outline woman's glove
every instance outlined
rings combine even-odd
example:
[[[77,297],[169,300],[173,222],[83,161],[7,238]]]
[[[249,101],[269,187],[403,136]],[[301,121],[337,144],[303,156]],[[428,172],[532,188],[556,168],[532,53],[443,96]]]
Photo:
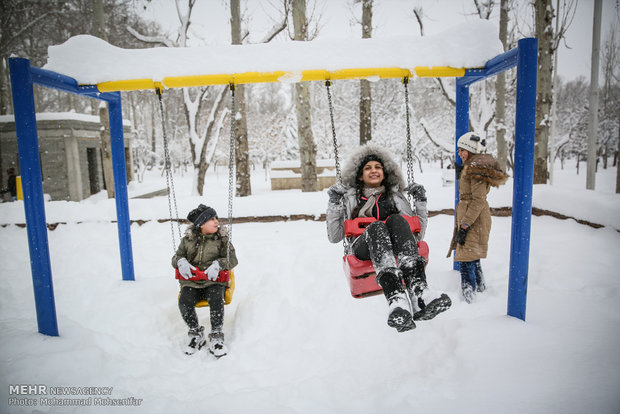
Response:
[[[180,258],[177,262],[177,266],[180,274],[184,279],[188,279],[192,277],[192,275],[191,270],[195,270],[196,268],[189,263],[186,258]]]
[[[212,263],[205,271],[209,280],[212,281],[216,281],[219,276],[219,271],[221,270],[221,266],[217,260],[216,260],[212,262]]]
[[[347,190],[347,188],[344,184],[340,183],[336,183],[330,187],[329,188],[327,192],[329,197],[329,203],[334,204],[339,204]]]
[[[455,239],[456,242],[461,245],[464,245],[466,240],[467,232],[468,232],[470,228],[469,226],[465,228],[461,227],[460,227],[456,234]]]
[[[422,201],[427,201],[425,189],[423,185],[414,182],[405,187],[405,191],[411,196],[413,200]]]

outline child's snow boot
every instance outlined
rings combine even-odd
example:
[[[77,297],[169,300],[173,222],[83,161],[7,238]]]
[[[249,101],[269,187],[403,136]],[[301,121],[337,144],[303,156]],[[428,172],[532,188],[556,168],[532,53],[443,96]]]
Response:
[[[472,303],[475,299],[476,294],[473,288],[470,284],[463,284],[462,287],[462,295],[464,299],[467,303]]]
[[[478,260],[475,261],[475,269],[476,287],[476,291],[480,293],[484,292],[486,289],[485,279],[483,273],[480,262],[479,258]]]
[[[215,357],[219,358],[227,354],[227,348],[224,343],[224,332],[213,332],[208,335],[209,343],[209,352],[215,356]]]
[[[459,262],[461,278],[462,295],[464,300],[468,303],[472,303],[475,299],[476,293],[476,265],[474,260],[469,262]]]
[[[199,327],[194,329],[189,329],[188,336],[190,337],[190,341],[185,351],[186,355],[191,355],[199,350],[206,344],[206,340],[204,336],[204,326]]]

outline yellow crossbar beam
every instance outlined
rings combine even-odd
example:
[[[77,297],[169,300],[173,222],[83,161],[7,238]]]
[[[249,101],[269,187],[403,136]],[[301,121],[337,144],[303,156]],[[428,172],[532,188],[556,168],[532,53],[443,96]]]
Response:
[[[194,76],[166,77],[160,82],[156,82],[151,79],[140,79],[102,82],[97,85],[99,92],[123,91],[153,89],[157,87],[173,88],[202,86],[211,85],[244,84],[278,82],[290,83],[291,82],[381,78],[382,79],[411,77],[412,73],[408,69],[394,68],[367,68],[363,69],[346,69],[334,71],[318,70],[306,70],[298,73],[281,71],[269,72],[249,72],[234,74],[200,75]],[[439,67],[415,67],[415,76],[422,77],[462,77],[465,73],[465,68]]]

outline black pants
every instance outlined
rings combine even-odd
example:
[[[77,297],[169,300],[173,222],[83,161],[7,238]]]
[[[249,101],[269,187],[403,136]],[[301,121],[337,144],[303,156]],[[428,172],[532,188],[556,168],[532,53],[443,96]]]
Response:
[[[351,248],[354,255],[361,260],[371,260],[378,276],[377,280],[384,290],[386,296],[391,293],[386,290],[400,290],[398,281],[391,283],[380,277],[385,273],[393,273],[400,266],[405,284],[408,288],[421,279],[425,282],[424,266],[425,262],[419,255],[417,243],[406,220],[400,214],[395,214],[388,217],[385,223],[378,221],[371,223],[362,234],[352,244]],[[387,289],[388,283],[391,289]]]
[[[186,286],[182,288],[179,298],[178,303],[182,318],[190,329],[195,329],[199,327],[199,323],[195,309],[195,305],[202,300],[206,300],[209,302],[211,329],[213,331],[220,331],[223,325],[224,313],[224,296],[226,285],[211,285],[205,288],[195,288]]]

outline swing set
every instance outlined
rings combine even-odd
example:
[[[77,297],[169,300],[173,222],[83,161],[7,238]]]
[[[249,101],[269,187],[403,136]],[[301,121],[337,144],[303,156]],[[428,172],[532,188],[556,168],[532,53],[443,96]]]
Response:
[[[176,252],[174,224],[176,222],[179,239],[181,239],[181,235],[174,183],[167,137],[165,125],[165,113],[163,105],[162,92],[163,87],[158,83],[155,87],[155,91],[158,97],[160,116],[164,147],[164,167],[166,174],[167,191],[170,219],[173,252]],[[234,155],[235,151],[234,141],[235,133],[235,122],[231,122],[229,145],[229,165],[228,202],[228,225],[227,223],[228,236],[226,250],[227,261],[229,262],[232,236],[233,189],[234,181],[233,175],[235,159]],[[224,297],[224,303],[230,305],[235,287],[235,282],[234,269],[228,270],[220,270],[216,282],[225,283],[227,284]],[[209,280],[205,272],[197,268],[191,270],[193,276],[185,280],[195,281]],[[231,96],[231,120],[235,119],[236,112],[235,101],[235,89],[234,84],[230,84]],[[195,307],[209,307],[208,300],[201,300],[196,303]],[[175,279],[180,280],[185,279],[177,268],[175,271]]]
[[[104,101],[108,104],[113,172],[122,276],[125,281],[135,280],[129,218],[126,169],[123,140],[121,90],[157,89],[157,82],[151,79],[122,80],[82,85],[74,78],[63,74],[31,66],[29,59],[10,57],[9,63],[24,200],[25,214],[38,327],[39,333],[58,337],[58,330],[48,243],[33,89],[35,84]],[[408,79],[415,76],[456,78],[456,138],[469,130],[469,85],[514,67],[517,69],[514,180],[508,299],[508,315],[524,320],[526,300],[532,203],[537,62],[538,41],[534,38],[520,39],[516,48],[492,58],[481,68],[419,67],[412,69],[394,67],[384,68],[347,68],[330,71],[310,69],[294,75],[298,81],[320,80],[329,82],[340,79],[389,78]],[[282,81],[284,72],[245,72],[228,74],[211,74],[165,78],[161,83],[167,87],[181,87],[215,85],[230,85],[234,95],[234,84]],[[357,278],[352,286],[352,294],[363,296],[373,291],[372,279]],[[368,272],[356,263],[344,261],[351,271],[350,282],[356,272]],[[171,174],[168,179],[171,197],[168,202],[172,213],[172,203],[176,204]],[[352,235],[362,231],[363,224],[353,222],[348,225]],[[229,188],[229,226],[232,218],[232,184]],[[234,163],[234,140],[231,139],[231,158]],[[332,114],[335,155],[338,156]],[[458,184],[455,188],[455,207],[458,202]],[[415,219],[412,219],[411,231],[416,231]],[[232,166],[229,175],[232,181]],[[169,169],[169,158],[166,162]]]

